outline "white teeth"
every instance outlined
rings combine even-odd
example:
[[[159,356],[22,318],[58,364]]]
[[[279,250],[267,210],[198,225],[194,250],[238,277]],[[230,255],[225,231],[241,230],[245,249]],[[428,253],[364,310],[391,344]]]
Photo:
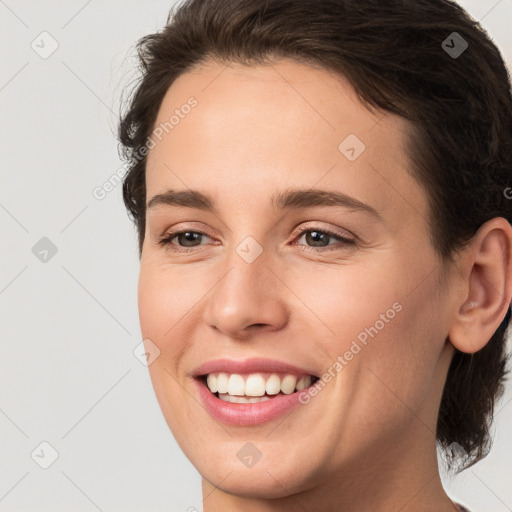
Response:
[[[209,374],[207,377],[207,383],[208,387],[212,393],[218,392],[216,391],[218,390],[217,383],[217,376],[214,374]]]
[[[270,400],[270,398],[265,396],[257,397],[235,396],[230,395],[226,393],[227,394],[219,394],[219,398],[222,400],[233,403],[255,403]]]
[[[245,383],[245,396],[260,397],[265,394],[265,381],[261,375],[256,374],[252,374],[248,376],[248,377]]]
[[[296,387],[297,391],[300,391],[311,385],[312,380],[311,376],[307,375],[309,376],[304,376],[299,378],[297,382]]]
[[[266,393],[269,395],[274,395],[278,394],[281,390],[281,380],[278,374],[273,374],[267,379],[266,386]]]
[[[294,392],[296,384],[297,378],[295,375],[286,375],[284,379],[282,380],[281,385],[281,391],[285,394],[290,394]]]
[[[231,374],[229,378],[228,385],[228,390],[227,392],[231,395],[245,395],[245,384],[244,380],[242,376],[237,374]]]
[[[306,375],[300,376],[289,374],[265,373],[265,372],[242,375],[240,374],[230,374],[222,372],[208,374],[206,380],[207,386],[211,392],[231,397],[222,399],[233,402],[232,397],[249,397],[258,398],[258,401],[266,395],[289,394],[302,390],[311,385],[313,379],[311,375]],[[250,403],[244,398],[244,403]]]
[[[218,393],[227,393],[228,391],[228,383],[229,375],[226,373],[220,373],[218,374],[217,375],[217,389]]]

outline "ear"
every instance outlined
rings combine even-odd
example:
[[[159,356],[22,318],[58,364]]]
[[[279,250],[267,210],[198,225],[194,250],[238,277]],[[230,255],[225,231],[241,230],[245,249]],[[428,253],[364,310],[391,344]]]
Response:
[[[457,310],[449,332],[448,338],[457,350],[467,353],[473,353],[483,348],[488,342],[503,320],[509,309],[512,296],[512,227],[507,220],[501,217],[496,217],[483,224],[466,247],[461,258],[460,276],[462,280],[461,293],[456,304]]]

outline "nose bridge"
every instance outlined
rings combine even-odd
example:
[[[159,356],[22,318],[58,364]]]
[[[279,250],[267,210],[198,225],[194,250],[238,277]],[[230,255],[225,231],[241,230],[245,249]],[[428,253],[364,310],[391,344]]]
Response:
[[[282,326],[286,321],[287,314],[285,300],[281,293],[278,281],[268,267],[271,263],[270,253],[266,252],[260,244],[253,237],[245,237],[231,252],[224,261],[224,269],[218,282],[212,291],[206,313],[206,322],[230,336],[236,337],[243,336],[246,328],[254,324],[270,326],[273,330]]]
[[[253,298],[265,292],[265,285],[272,274],[267,267],[272,264],[272,260],[269,247],[265,248],[257,239],[252,236],[244,236],[241,241],[234,245],[226,256],[224,263],[229,272],[225,279],[225,288],[243,295],[252,294]]]

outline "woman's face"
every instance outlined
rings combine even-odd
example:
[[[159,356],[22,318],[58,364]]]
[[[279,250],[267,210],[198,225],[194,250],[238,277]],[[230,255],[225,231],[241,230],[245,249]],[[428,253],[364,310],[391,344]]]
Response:
[[[441,267],[428,236],[427,195],[410,174],[413,164],[406,156],[407,124],[396,115],[371,114],[359,101],[346,79],[283,58],[270,66],[222,66],[212,62],[181,76],[169,89],[160,108],[147,163],[146,183],[148,208],[139,282],[140,327],[150,353],[160,353],[148,368],[162,412],[179,445],[207,482],[236,495],[277,497],[329,484],[335,475],[349,479],[372,471],[374,467],[399,468],[412,458],[433,456],[437,410],[452,348],[446,343],[453,301],[440,281]],[[209,384],[222,387],[222,399],[208,390],[201,375],[210,374]],[[266,396],[248,404],[229,401],[231,396]],[[321,379],[309,388],[308,375]]]

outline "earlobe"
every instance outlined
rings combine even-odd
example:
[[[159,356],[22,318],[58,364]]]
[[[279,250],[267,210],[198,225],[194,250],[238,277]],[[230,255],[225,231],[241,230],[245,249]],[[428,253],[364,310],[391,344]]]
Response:
[[[481,226],[468,245],[461,260],[462,264],[461,278],[463,282],[464,295],[456,306],[455,316],[448,335],[449,339],[457,350],[467,353],[475,353],[486,345],[509,311],[512,294],[512,227],[505,218],[497,217],[490,220]]]

